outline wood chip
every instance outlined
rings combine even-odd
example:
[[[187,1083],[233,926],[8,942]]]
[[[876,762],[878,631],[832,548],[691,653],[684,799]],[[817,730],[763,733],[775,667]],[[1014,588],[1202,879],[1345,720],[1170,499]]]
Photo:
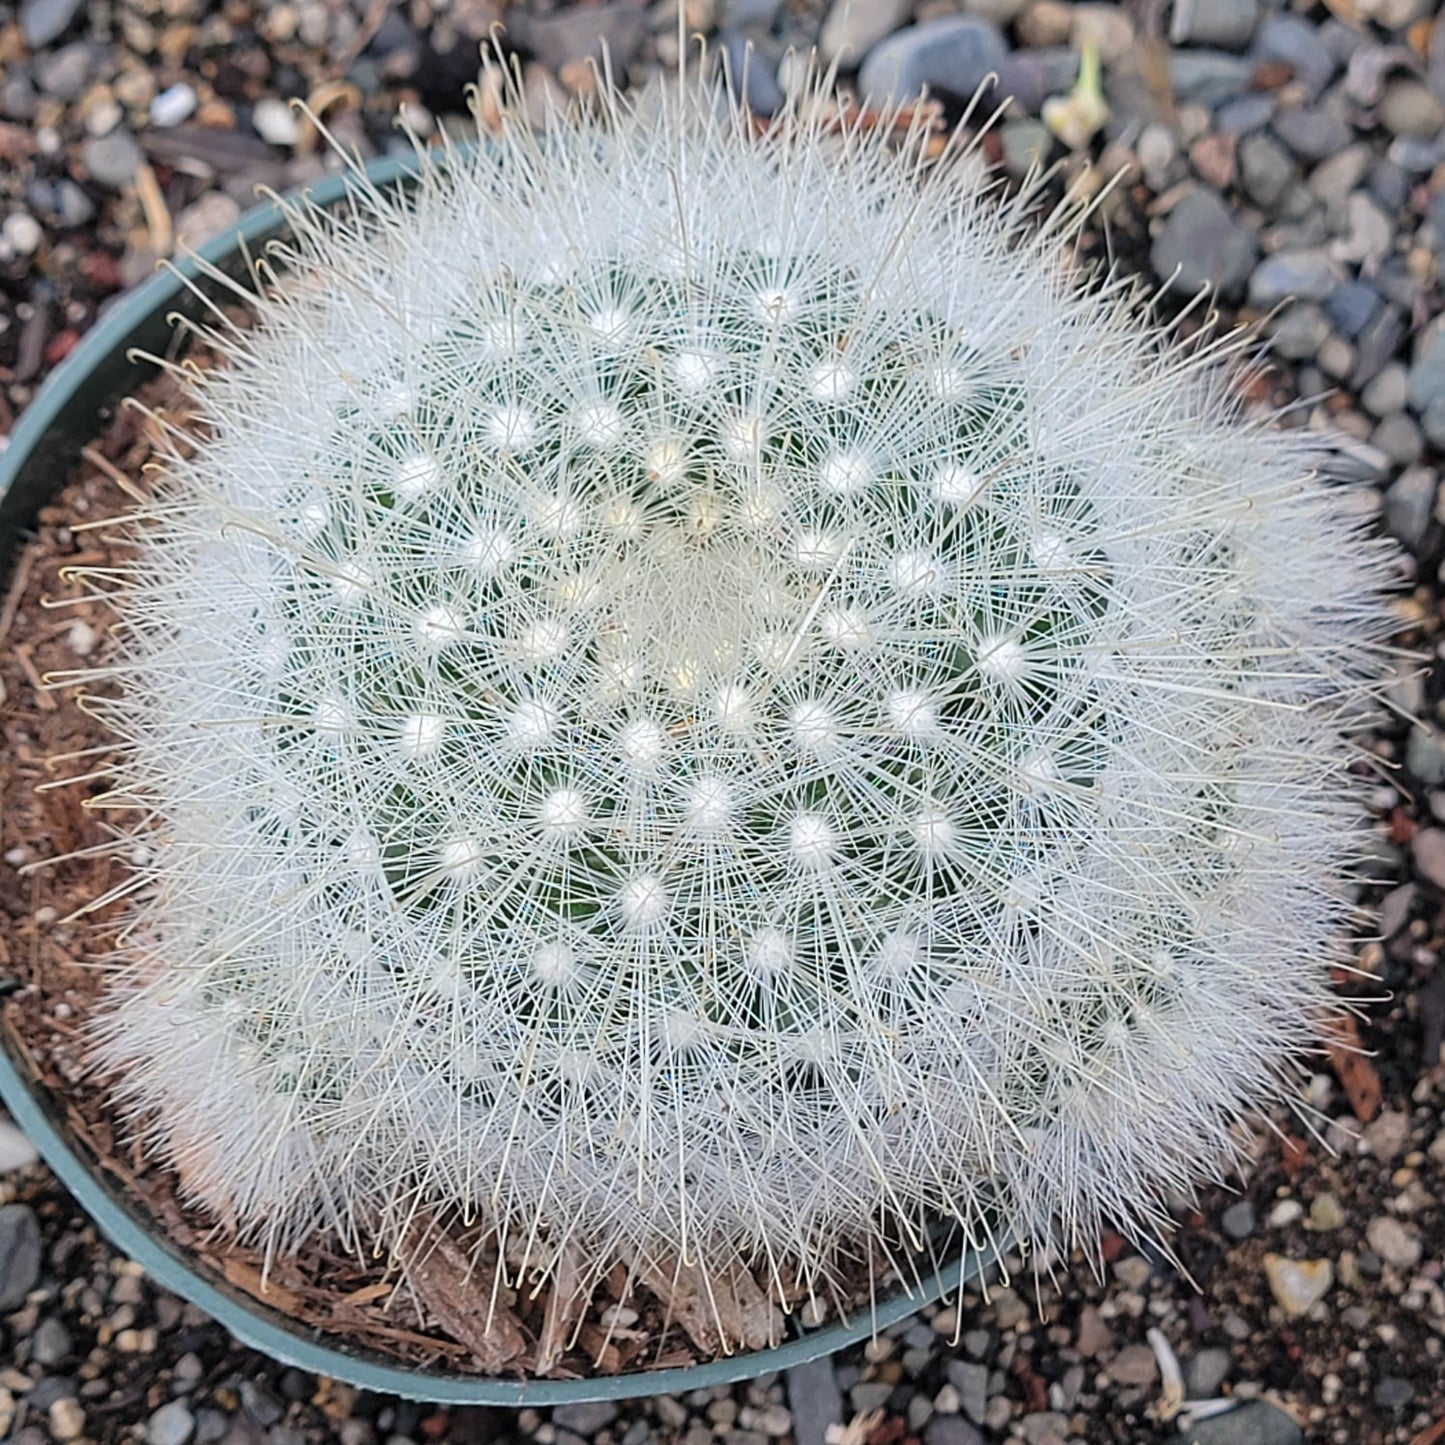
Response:
[[[780,1308],[765,1295],[750,1272],[738,1260],[729,1271],[710,1277],[696,1266],[677,1261],[642,1264],[638,1277],[664,1307],[669,1318],[679,1324],[701,1351],[710,1355],[729,1354],[740,1348],[752,1350],[770,1347],[782,1340],[783,1318]]]
[[[536,1352],[535,1368],[538,1375],[547,1375],[553,1372],[568,1347],[573,1329],[580,1315],[583,1299],[579,1284],[580,1274],[578,1245],[569,1240],[561,1250],[554,1273],[548,1284],[550,1290]]]
[[[300,1310],[302,1302],[297,1294],[265,1276],[252,1265],[238,1258],[228,1257],[223,1262],[222,1271],[226,1280],[235,1287],[262,1302],[285,1313],[294,1314]]]
[[[1331,1065],[1350,1102],[1353,1114],[1363,1123],[1369,1123],[1378,1114],[1384,1094],[1378,1073],[1364,1050],[1356,1021],[1352,1015],[1343,1014],[1331,1021],[1326,1048]]]
[[[398,1251],[407,1281],[436,1324],[468,1347],[486,1373],[498,1373],[524,1353],[527,1344],[518,1319],[498,1297],[498,1282],[493,1271],[482,1261],[467,1254],[428,1218],[415,1223]]]

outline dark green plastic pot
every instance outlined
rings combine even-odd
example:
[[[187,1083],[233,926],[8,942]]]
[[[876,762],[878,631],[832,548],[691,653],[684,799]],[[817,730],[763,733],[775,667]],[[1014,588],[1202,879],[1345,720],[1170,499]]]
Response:
[[[850,1320],[807,1332],[794,1316],[795,1337],[775,1348],[727,1357],[693,1367],[561,1381],[489,1378],[400,1367],[333,1335],[306,1327],[238,1290],[176,1248],[134,1200],[125,1197],[67,1133],[62,1102],[32,1080],[8,1030],[0,1031],[0,1097],[51,1168],[113,1245],[143,1267],[156,1283],[191,1302],[225,1326],[238,1340],[284,1363],[374,1391],[440,1403],[500,1406],[546,1405],[677,1392],[725,1384],[791,1367],[838,1350],[906,1318],[928,1302],[954,1294],[996,1263],[992,1253],[962,1255]],[[82,447],[94,439],[121,398],[136,391],[153,369],[132,358],[135,351],[165,354],[174,314],[198,315],[203,308],[181,277],[223,294],[192,260],[181,260],[175,274],[160,272],[114,305],[46,382],[16,426],[0,459],[0,571],[7,569],[13,550],[40,508],[66,481]],[[249,260],[287,231],[281,209],[274,204],[259,207],[199,251],[201,259],[238,279],[246,274]],[[369,173],[374,184],[406,186],[413,169],[410,160],[393,158],[374,164]],[[336,177],[312,189],[312,199],[324,206],[346,195],[347,177]]]

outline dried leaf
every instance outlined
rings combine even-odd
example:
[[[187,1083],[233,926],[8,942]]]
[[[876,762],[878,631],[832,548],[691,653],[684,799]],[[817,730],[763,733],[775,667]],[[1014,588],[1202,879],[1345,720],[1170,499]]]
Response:
[[[583,1297],[579,1285],[579,1251],[575,1243],[570,1241],[561,1249],[552,1277],[549,1282],[550,1292],[545,1308],[543,1327],[537,1344],[535,1369],[537,1374],[546,1375],[554,1370],[565,1352],[572,1329],[581,1311]]]
[[[1363,1123],[1368,1123],[1376,1116],[1382,1104],[1383,1090],[1377,1071],[1364,1051],[1355,1018],[1345,1013],[1332,1022],[1327,1048],[1330,1063],[1350,1102],[1353,1113]]]
[[[646,1262],[639,1273],[642,1281],[664,1307],[669,1318],[676,1321],[704,1354],[731,1353],[735,1348],[760,1349],[775,1345],[781,1338],[784,1325],[780,1308],[761,1290],[750,1272],[738,1260],[727,1270],[709,1276],[697,1266],[677,1261],[670,1266],[660,1262]]]
[[[229,1256],[223,1263],[223,1274],[228,1283],[266,1304],[286,1314],[297,1314],[303,1305],[300,1296],[264,1275],[248,1262]]]
[[[495,1374],[524,1352],[526,1342],[521,1327],[513,1312],[497,1298],[495,1275],[480,1261],[468,1255],[428,1219],[415,1224],[398,1253],[409,1284],[429,1314],[445,1332],[468,1347],[484,1370]]]

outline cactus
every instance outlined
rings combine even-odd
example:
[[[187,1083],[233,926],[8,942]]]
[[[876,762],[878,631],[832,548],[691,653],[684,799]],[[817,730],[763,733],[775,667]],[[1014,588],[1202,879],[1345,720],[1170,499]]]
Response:
[[[317,1228],[393,1246],[417,1210],[479,1224],[540,1271],[573,1245],[594,1279],[618,1259],[681,1257],[720,1271],[743,1259],[777,1291],[825,1286],[846,1251],[951,1220],[967,1240],[1090,1245],[1105,1222],[1139,1237],[1166,1228],[1169,1198],[1232,1157],[1231,1121],[1287,1092],[1291,1058],[1316,1039],[1356,830],[1348,735],[1369,707],[1387,566],[1300,440],[1242,415],[1227,386],[1231,346],[1169,346],[1127,283],[1083,284],[1063,258],[1078,215],[1037,223],[1034,195],[1001,196],[962,147],[924,165],[918,145],[808,104],[762,136],[707,92],[532,133],[513,123],[477,151],[428,156],[407,199],[365,186],[336,213],[297,206],[280,282],[253,297],[254,325],[210,328],[228,363],[197,382],[204,427],[180,443],[139,516],[106,717],[123,741],[116,795],[140,809],[135,913],[95,1041],[121,1099],[199,1199],[239,1229],[289,1248]]]

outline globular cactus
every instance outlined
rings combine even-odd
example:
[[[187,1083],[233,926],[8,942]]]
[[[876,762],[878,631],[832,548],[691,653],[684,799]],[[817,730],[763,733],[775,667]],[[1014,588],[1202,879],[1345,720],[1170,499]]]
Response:
[[[338,212],[298,208],[283,281],[256,298],[250,329],[213,331],[228,359],[198,387],[205,425],[142,511],[108,718],[124,741],[118,792],[141,808],[139,905],[99,1034],[98,1057],[194,1193],[241,1228],[289,1245],[319,1226],[393,1244],[415,1211],[483,1223],[544,1268],[569,1241],[595,1277],[618,1259],[678,1257],[817,1287],[847,1250],[953,1219],[967,1238],[1089,1243],[1105,1221],[1136,1235],[1163,1228],[1171,1192],[1222,1166],[1238,1112],[1278,1097],[1293,1053],[1316,1038],[1356,824],[1346,736],[1369,699],[1386,564],[1298,441],[1239,414],[1214,351],[1168,347],[1127,284],[1083,285],[1063,259],[1072,223],[1031,220],[1032,200],[991,193],[966,152],[933,162],[860,122],[797,115],[763,134],[707,95],[677,94],[643,114],[504,131],[474,152],[427,159],[408,199],[362,185]]]

